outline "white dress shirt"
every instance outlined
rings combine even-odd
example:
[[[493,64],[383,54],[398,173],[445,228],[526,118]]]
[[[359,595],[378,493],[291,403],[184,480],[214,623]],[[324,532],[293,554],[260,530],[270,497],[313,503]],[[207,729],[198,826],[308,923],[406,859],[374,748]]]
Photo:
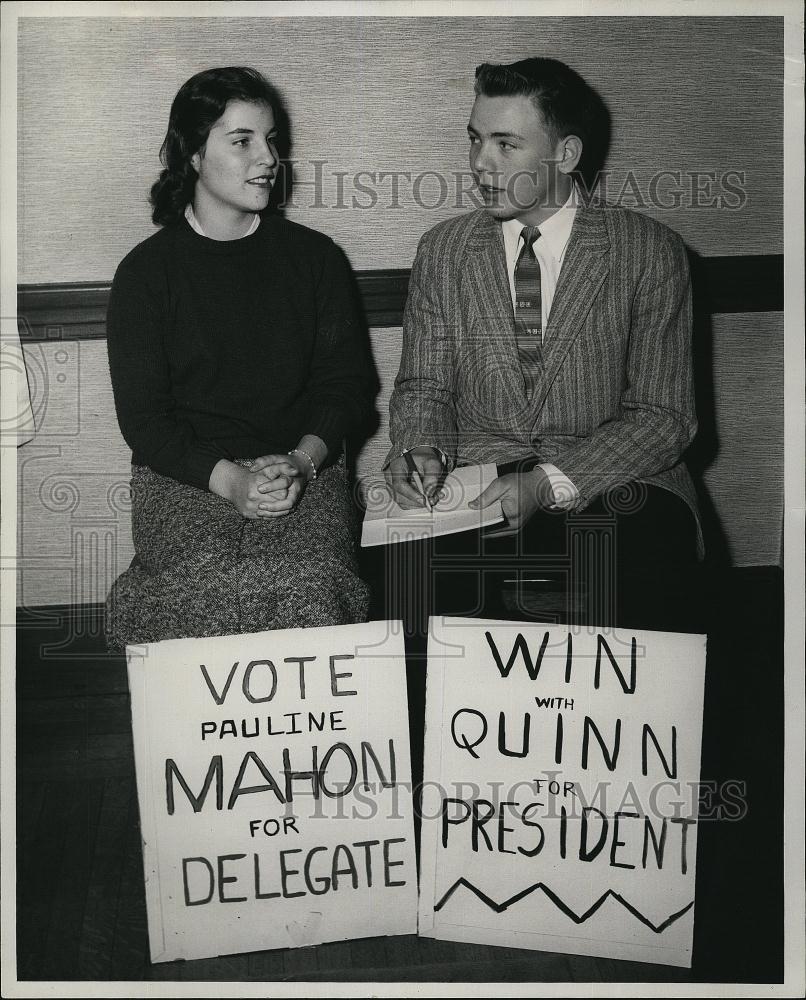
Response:
[[[539,226],[540,236],[532,245],[540,267],[541,281],[541,304],[543,340],[560,272],[577,210],[575,198],[573,192],[565,204],[553,215]],[[510,289],[514,311],[516,300],[514,268],[522,246],[522,232],[525,225],[517,220],[506,220],[502,225]]]
[[[575,189],[562,207],[539,226],[540,236],[532,245],[539,264],[541,277],[541,321],[542,341],[546,340],[546,331],[555,292],[577,210]],[[516,308],[515,267],[523,242],[523,223],[516,220],[505,220],[502,225],[508,276],[514,312]],[[552,506],[556,510],[571,507],[578,501],[579,493],[572,481],[555,466],[549,463],[541,463],[540,467],[549,478],[555,502]]]

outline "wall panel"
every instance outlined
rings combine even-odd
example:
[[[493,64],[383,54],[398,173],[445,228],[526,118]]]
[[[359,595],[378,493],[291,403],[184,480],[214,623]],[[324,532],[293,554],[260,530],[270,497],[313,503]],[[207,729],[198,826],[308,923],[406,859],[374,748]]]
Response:
[[[127,566],[132,556],[128,495],[129,452],[117,428],[103,340],[26,344],[25,351],[39,433],[34,440],[18,450],[19,604],[36,605],[101,601],[115,576]],[[707,434],[716,433],[718,448],[705,473],[705,486],[720,519],[735,565],[777,565],[780,556],[782,515],[783,331],[780,313],[756,313],[714,317],[711,329],[715,407]],[[399,362],[401,330],[395,327],[371,330],[374,357],[383,388],[376,402],[382,423],[357,459],[357,471],[364,476],[377,473],[388,447],[388,399]]]
[[[18,450],[18,598],[21,605],[67,604],[102,601],[113,579],[129,565],[132,555],[129,494],[130,452],[119,432],[108,370],[105,340],[38,342],[24,347],[37,429],[36,438]],[[400,356],[401,329],[387,328],[371,330],[375,362],[384,386],[376,401],[381,423],[377,432],[357,458],[357,472],[363,476],[377,472],[388,449],[388,401]]]
[[[69,18],[21,18],[19,40],[19,281],[26,283],[109,280],[123,254],[152,231],[145,195],[158,170],[157,156],[173,94],[189,75],[210,65],[254,64],[279,85],[288,101],[300,182],[288,216],[329,233],[344,247],[356,269],[410,266],[419,236],[438,221],[471,206],[469,198],[454,197],[467,166],[465,126],[472,101],[473,68],[482,60],[509,61],[529,55],[554,55],[579,69],[602,93],[614,114],[609,191],[620,192],[632,170],[639,198],[648,199],[651,176],[659,170],[681,171],[681,208],[646,208],[678,230],[700,254],[780,253],[782,249],[782,18],[504,17],[478,18]],[[394,201],[391,180],[364,183],[378,200],[357,190],[353,178],[360,171],[409,171]],[[722,180],[730,170],[744,176],[741,209],[717,208],[707,187],[733,201]],[[311,187],[317,159],[324,177],[319,204]],[[693,170],[715,175],[699,182],[705,194],[692,194]],[[669,203],[678,184],[667,179],[660,186],[660,196]],[[414,179],[431,171],[446,178],[447,195],[435,175],[424,177],[415,198]],[[338,191],[338,173],[345,174],[343,196]]]
[[[724,531],[733,562],[737,565],[778,565],[781,557],[783,513],[783,471],[784,467],[783,428],[784,407],[783,392],[783,316],[779,312],[714,316],[712,321],[714,426],[702,430],[716,435],[717,451],[702,477]]]

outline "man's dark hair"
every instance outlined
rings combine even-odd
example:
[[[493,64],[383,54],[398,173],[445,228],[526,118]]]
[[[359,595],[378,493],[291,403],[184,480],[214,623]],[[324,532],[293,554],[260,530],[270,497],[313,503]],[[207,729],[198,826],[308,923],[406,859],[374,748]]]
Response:
[[[542,116],[543,121],[552,138],[557,141],[569,135],[577,135],[583,144],[583,153],[578,172],[584,174],[601,169],[609,140],[609,113],[600,96],[580,75],[561,61],[549,58],[535,57],[508,64],[483,63],[475,69],[475,94],[489,97],[522,96],[529,98]]]
[[[237,100],[266,105],[276,113],[279,103],[278,95],[266,78],[256,70],[248,67],[222,67],[202,71],[185,82],[176,94],[171,107],[167,132],[160,151],[160,158],[164,167],[150,191],[150,202],[153,208],[152,219],[155,224],[164,225],[179,221],[188,203],[192,201],[197,175],[191,163],[192,156],[204,147],[212,127],[223,114],[230,101]]]

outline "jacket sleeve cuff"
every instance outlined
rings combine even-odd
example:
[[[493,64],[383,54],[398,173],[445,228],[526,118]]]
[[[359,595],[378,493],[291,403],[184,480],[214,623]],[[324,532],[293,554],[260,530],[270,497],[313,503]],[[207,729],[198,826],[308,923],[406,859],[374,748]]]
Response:
[[[439,446],[431,442],[419,442],[406,446],[393,444],[384,461],[382,467],[384,469],[395,459],[401,457],[416,448],[431,448],[438,453],[446,470],[451,471],[455,463]]]
[[[580,494],[573,482],[555,466],[549,463],[540,463],[537,467],[545,473],[549,481],[554,499],[550,509],[560,510],[573,509],[579,502]]]

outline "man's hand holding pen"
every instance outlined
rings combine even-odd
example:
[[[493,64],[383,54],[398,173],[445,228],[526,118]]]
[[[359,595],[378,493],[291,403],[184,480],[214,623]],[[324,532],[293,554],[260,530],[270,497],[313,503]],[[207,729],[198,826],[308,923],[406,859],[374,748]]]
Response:
[[[391,461],[384,471],[385,478],[395,500],[402,509],[409,509],[426,506],[432,509],[438,502],[441,485],[446,469],[442,455],[437,449],[426,447],[419,447],[410,450]]]

